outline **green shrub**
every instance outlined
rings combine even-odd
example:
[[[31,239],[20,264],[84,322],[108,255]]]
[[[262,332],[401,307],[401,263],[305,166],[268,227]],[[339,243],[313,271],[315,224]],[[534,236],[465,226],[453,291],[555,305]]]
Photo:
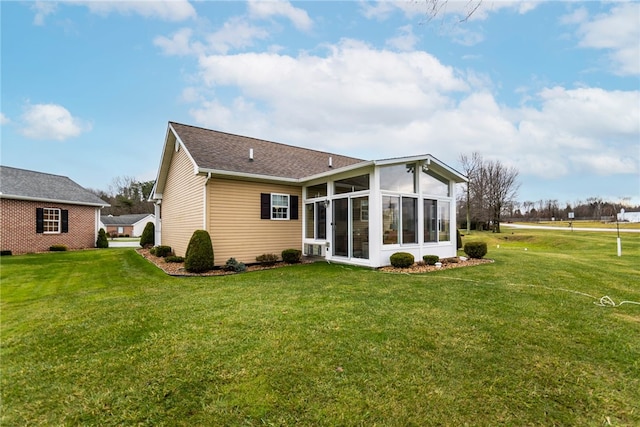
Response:
[[[185,258],[180,256],[171,255],[164,257],[165,262],[172,263],[180,263],[184,262]]]
[[[100,228],[96,242],[96,247],[99,248],[108,248],[109,244],[107,235],[106,231],[102,228]]]
[[[440,260],[438,255],[425,255],[424,254],[423,259],[426,265],[435,265],[437,261],[438,263]]]
[[[149,252],[150,254],[155,256],[156,254],[156,249],[155,247],[151,247],[149,250]]]
[[[155,246],[155,226],[153,222],[147,222],[144,229],[140,239],[140,246],[144,248],[149,248]]]
[[[271,266],[277,263],[279,257],[275,254],[269,254],[265,253],[256,257],[256,261],[262,265]]]
[[[202,272],[210,270],[214,268],[214,252],[209,233],[205,230],[196,230],[193,234],[188,245],[185,258],[185,269],[190,272]]]
[[[163,245],[159,245],[155,247],[154,255],[158,257],[166,257],[172,255],[172,247]]]
[[[461,233],[460,233],[459,229],[456,229],[456,234],[457,250],[459,250],[463,248]]]
[[[464,252],[471,258],[475,258],[479,259],[484,257],[487,253],[487,246],[486,242],[467,242],[464,246]]]
[[[226,271],[242,272],[246,271],[246,265],[243,263],[238,261],[234,258],[230,258],[226,263],[223,269]]]
[[[61,244],[58,244],[50,246],[49,251],[67,251],[68,249],[66,245]]]
[[[0,256],[10,256],[12,255],[12,251],[10,250],[1,250],[0,252]]]
[[[299,263],[301,260],[302,251],[297,249],[284,249],[281,254],[282,258],[285,263],[292,264]]]
[[[416,260],[412,254],[405,252],[397,252],[392,254],[390,258],[391,265],[398,268],[406,268],[412,266]]]

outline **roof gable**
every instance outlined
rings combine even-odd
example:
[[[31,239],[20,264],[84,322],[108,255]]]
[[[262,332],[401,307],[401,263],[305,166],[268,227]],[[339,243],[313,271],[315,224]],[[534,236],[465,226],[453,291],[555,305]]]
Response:
[[[105,225],[114,225],[112,226],[121,225],[134,225],[144,219],[149,217],[153,217],[153,214],[145,213],[147,214],[128,214],[116,216],[108,215],[101,215],[101,222]]]
[[[7,198],[29,200],[35,200],[106,207],[110,205],[97,196],[84,188],[67,177],[63,176],[3,166],[0,166],[0,197]]]
[[[171,122],[169,125],[190,154],[200,171],[205,172],[223,171],[251,175],[299,180],[305,177],[364,162],[360,159],[304,148],[248,137],[242,136]],[[253,153],[253,160],[249,157]]]

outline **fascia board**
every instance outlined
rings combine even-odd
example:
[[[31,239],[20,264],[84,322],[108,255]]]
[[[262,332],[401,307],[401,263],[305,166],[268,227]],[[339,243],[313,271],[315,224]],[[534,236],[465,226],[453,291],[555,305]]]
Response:
[[[301,182],[308,182],[314,180],[328,177],[342,173],[347,172],[358,169],[364,168],[375,164],[373,161],[365,161],[340,168],[305,177],[298,180]]]
[[[265,181],[283,183],[300,185],[302,181],[300,179],[292,178],[278,177],[266,175],[246,173],[240,172],[230,171],[215,169],[203,168],[199,168],[197,173],[207,175],[223,177],[232,177],[237,179],[261,181]]]
[[[51,203],[60,203],[64,204],[77,205],[97,207],[103,208],[112,206],[107,203],[101,204],[76,201],[56,199],[42,198],[14,195],[0,194],[0,198],[18,200],[31,201]]]

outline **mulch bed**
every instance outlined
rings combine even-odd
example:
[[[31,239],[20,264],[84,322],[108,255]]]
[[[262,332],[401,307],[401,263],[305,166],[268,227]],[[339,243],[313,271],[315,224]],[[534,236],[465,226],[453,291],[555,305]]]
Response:
[[[384,272],[406,274],[413,273],[424,273],[446,269],[466,267],[494,262],[493,260],[485,259],[463,259],[456,257],[441,260],[442,266],[439,268],[421,263],[417,263],[408,268],[398,268],[390,266],[377,269]],[[167,262],[162,258],[150,254],[149,249],[136,249],[139,254],[162,270],[167,274],[173,276],[215,276],[232,275],[238,273],[223,270],[219,268],[203,273],[191,273],[186,271],[184,267],[184,263],[179,263]],[[271,266],[258,265],[248,265],[246,272],[286,267],[290,264],[279,262]],[[303,259],[302,263],[310,263],[316,261],[309,261]]]

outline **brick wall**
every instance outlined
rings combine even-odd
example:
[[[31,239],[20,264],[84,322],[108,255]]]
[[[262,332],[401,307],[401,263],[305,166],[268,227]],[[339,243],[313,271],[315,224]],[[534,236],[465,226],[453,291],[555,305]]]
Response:
[[[95,248],[96,233],[95,228],[96,208],[89,206],[80,206],[58,203],[40,202],[6,199],[2,198],[0,202],[0,250],[11,250],[13,254],[40,252],[48,251],[50,246],[60,244],[66,245],[70,249]],[[52,234],[36,233],[36,208],[57,208],[63,210],[68,210],[69,218],[69,226],[68,233],[60,233]]]
[[[106,230],[105,230],[110,237],[113,232],[117,235],[127,235],[127,234],[131,237],[133,237],[133,226],[114,226],[108,225],[110,226],[106,226]],[[119,227],[120,228],[124,229],[123,230],[122,232],[118,232]]]

